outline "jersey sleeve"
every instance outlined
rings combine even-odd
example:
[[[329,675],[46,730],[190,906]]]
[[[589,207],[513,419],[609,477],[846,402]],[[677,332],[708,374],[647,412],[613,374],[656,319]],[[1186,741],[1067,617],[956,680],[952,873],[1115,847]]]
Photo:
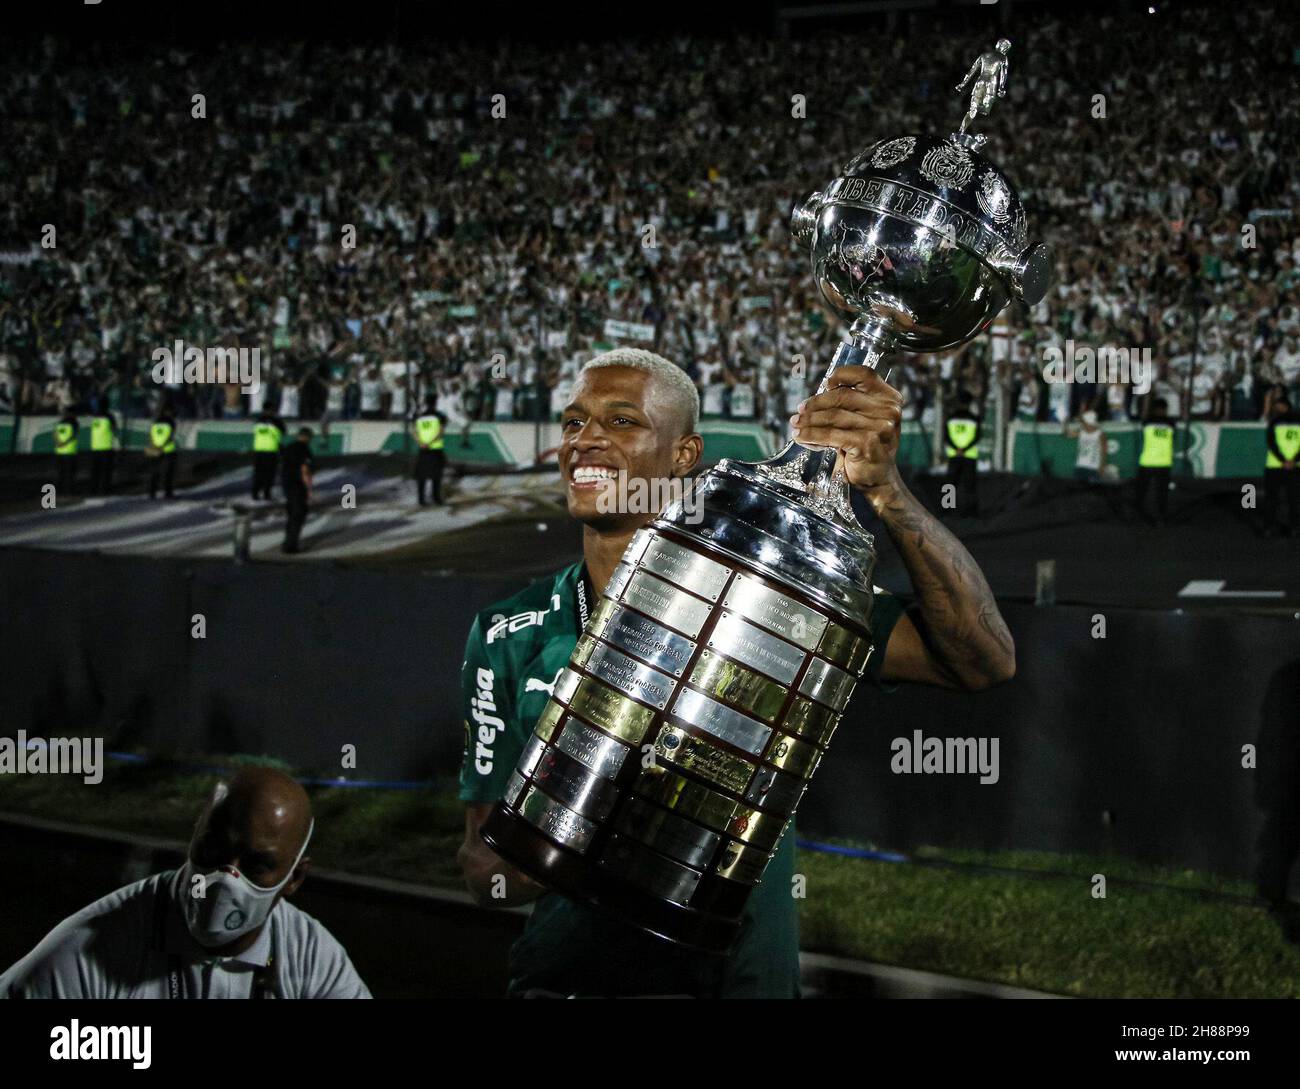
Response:
[[[480,620],[476,617],[469,634],[461,675],[461,697],[464,740],[460,778],[459,798],[466,802],[494,802],[499,799],[523,748],[515,739],[518,735],[511,677],[503,667],[504,655],[491,655]]]

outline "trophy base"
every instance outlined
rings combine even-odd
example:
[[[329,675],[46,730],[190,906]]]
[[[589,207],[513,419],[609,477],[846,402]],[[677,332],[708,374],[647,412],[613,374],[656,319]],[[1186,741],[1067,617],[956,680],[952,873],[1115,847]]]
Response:
[[[727,955],[739,931],[740,918],[726,919],[661,899],[622,882],[576,854],[554,844],[532,826],[498,802],[479,832],[486,844],[523,873],[546,886],[547,890],[594,906],[670,942],[708,954]]]

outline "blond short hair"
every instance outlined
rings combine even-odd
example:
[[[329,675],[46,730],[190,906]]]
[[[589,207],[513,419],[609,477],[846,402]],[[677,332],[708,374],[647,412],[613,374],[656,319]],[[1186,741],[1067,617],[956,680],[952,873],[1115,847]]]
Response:
[[[668,399],[685,420],[685,434],[694,433],[698,423],[700,408],[699,394],[693,382],[682,368],[663,357],[644,349],[627,347],[621,347],[598,355],[587,362],[580,370],[579,377],[588,371],[608,367],[627,367],[645,372],[660,381]]]

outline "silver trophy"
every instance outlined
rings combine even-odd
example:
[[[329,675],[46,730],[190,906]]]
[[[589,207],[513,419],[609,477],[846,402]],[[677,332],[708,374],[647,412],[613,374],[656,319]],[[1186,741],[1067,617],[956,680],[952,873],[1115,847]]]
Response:
[[[610,909],[629,922],[680,944],[725,953],[737,933],[745,903],[784,833],[872,654],[874,542],[852,514],[847,483],[835,474],[836,452],[791,443],[767,462],[723,461],[696,481],[693,518],[677,502],[635,536],[604,592],[504,793],[482,830],[483,838],[498,854],[554,891]],[[1002,173],[978,151],[985,138],[963,131],[1005,88],[1007,44],[978,59],[961,88],[975,79],[969,116],[947,139],[910,135],[881,140],[850,161],[840,176],[794,208],[791,231],[811,251],[813,275],[826,302],[850,327],[820,388],[846,363],[875,367],[890,351],[930,352],[961,344],[983,331],[1014,296],[1032,305],[1045,294],[1053,262],[1047,246],[1030,240],[1024,207]]]

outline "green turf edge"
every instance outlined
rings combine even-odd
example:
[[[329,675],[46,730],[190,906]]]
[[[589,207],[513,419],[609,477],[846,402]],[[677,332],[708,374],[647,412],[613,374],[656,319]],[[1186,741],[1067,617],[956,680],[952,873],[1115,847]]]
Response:
[[[1147,866],[1121,859],[1028,852],[979,852],[927,848],[916,857],[954,865],[901,865],[801,850],[796,868],[802,877],[801,942],[804,949],[1062,994],[1095,997],[1300,997],[1300,949],[1284,941],[1278,927],[1261,906],[1196,896],[1197,889],[1248,898],[1247,884],[1190,871]],[[310,787],[318,831],[312,846],[313,861],[323,867],[444,887],[463,888],[454,856],[463,836],[463,810],[449,779],[418,790]],[[54,776],[0,776],[0,810],[185,841],[215,778],[163,764],[113,764],[95,788]],[[994,873],[972,866],[1051,871],[1049,876]],[[1092,874],[1107,875],[1106,898],[1093,896]],[[1173,886],[1150,889],[1133,881]]]

